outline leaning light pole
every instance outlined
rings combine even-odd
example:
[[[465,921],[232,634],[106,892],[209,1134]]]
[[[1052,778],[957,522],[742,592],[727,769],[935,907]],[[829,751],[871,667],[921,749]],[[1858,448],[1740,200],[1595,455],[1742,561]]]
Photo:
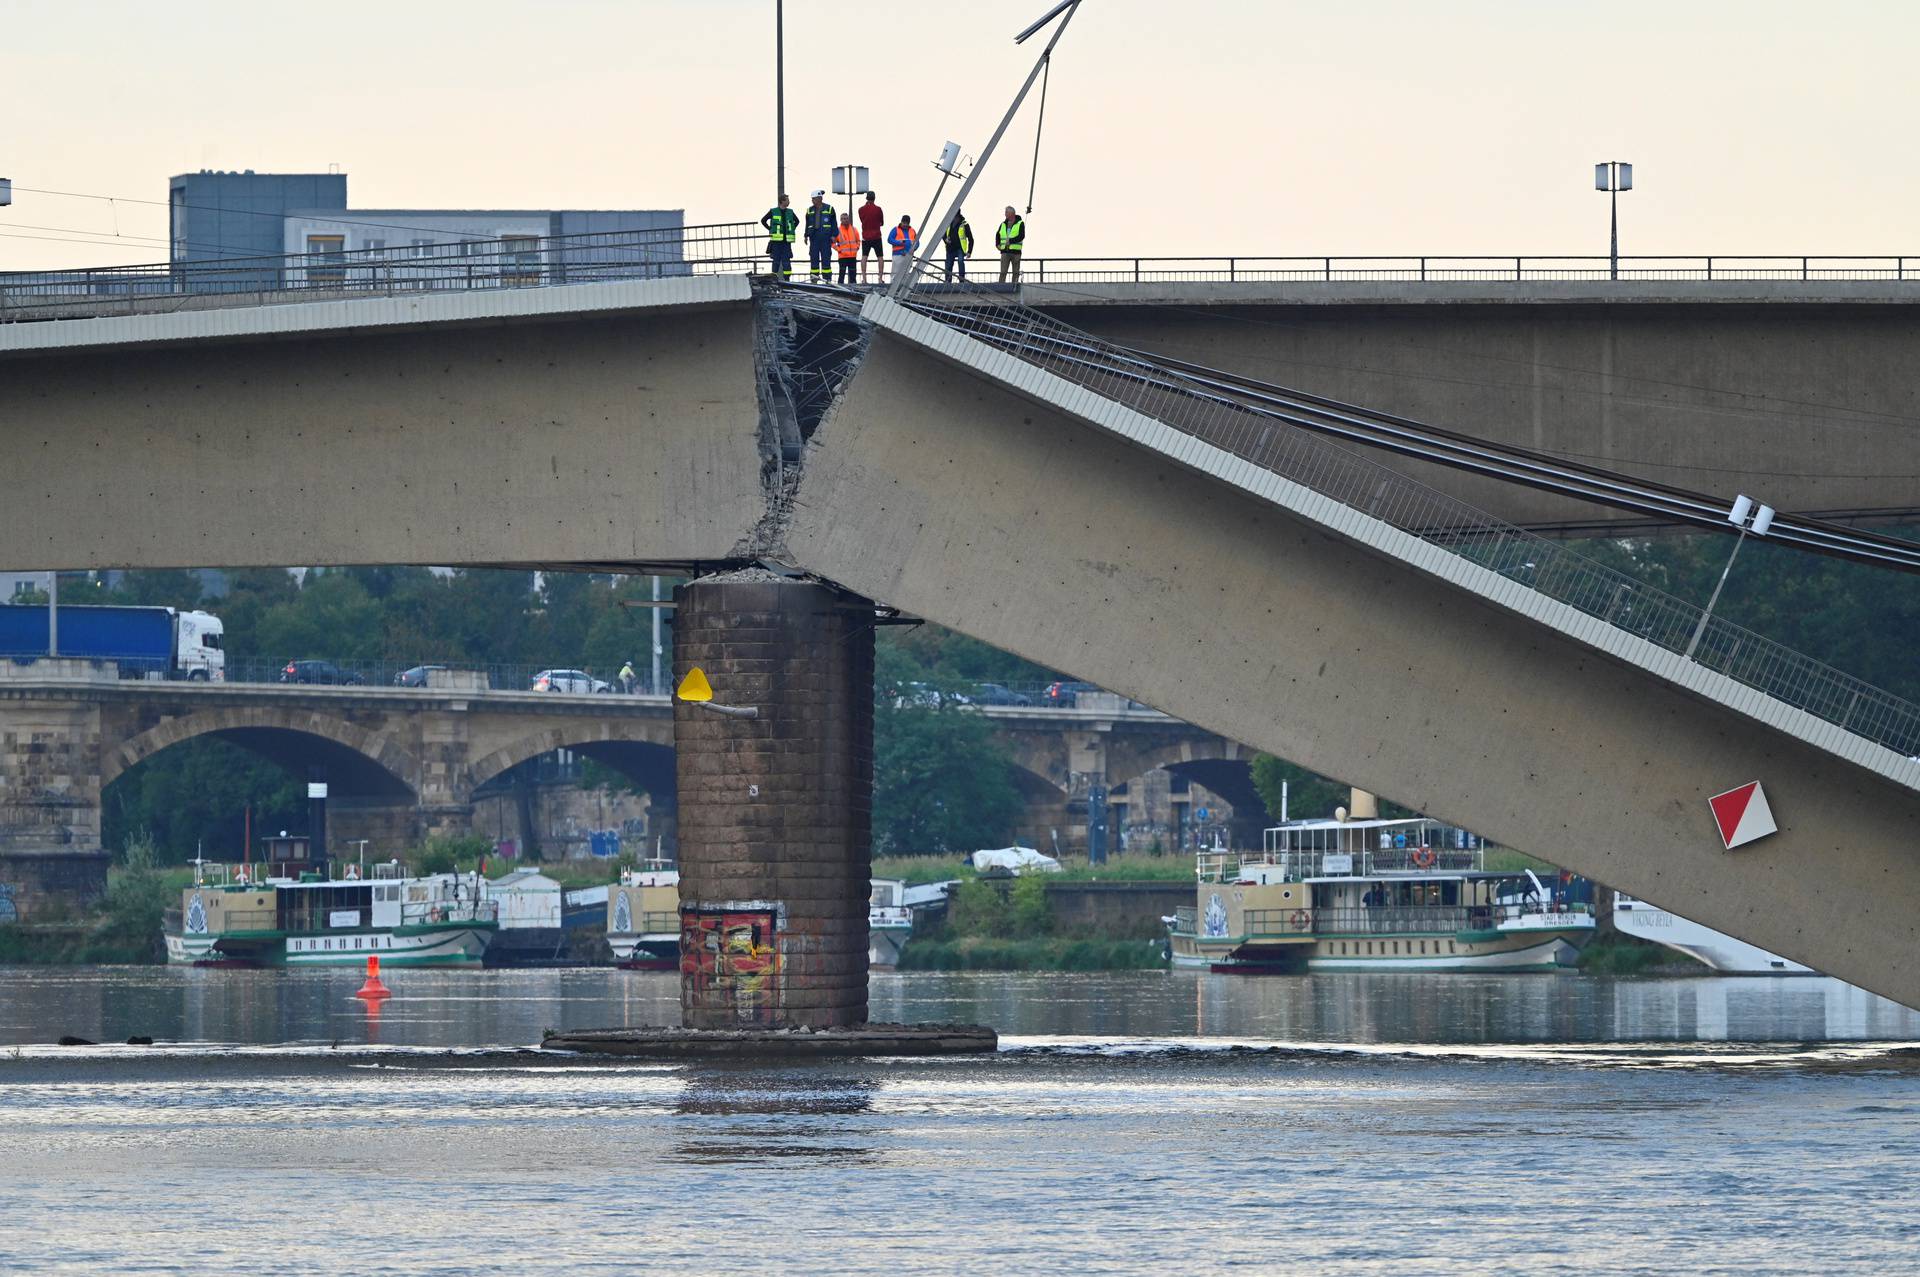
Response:
[[[1083,0],[1062,0],[1057,5],[1015,37],[1016,44],[1021,44],[1048,26],[1057,17],[1061,19],[1041,55],[938,226],[923,226],[919,251],[906,269],[896,271],[888,292],[889,297],[897,299],[925,269],[933,253],[940,245],[957,212],[964,207],[966,199],[1035,83],[1047,66],[1052,53]]]

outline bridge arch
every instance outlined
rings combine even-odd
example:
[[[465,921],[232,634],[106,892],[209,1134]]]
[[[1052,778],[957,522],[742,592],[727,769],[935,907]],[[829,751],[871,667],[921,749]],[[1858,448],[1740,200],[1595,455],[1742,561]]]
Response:
[[[673,727],[670,719],[624,719],[562,723],[525,734],[474,760],[468,768],[465,791],[469,794],[514,767],[533,758],[564,748],[581,754],[618,771],[637,783],[659,802],[672,802],[674,795]]]
[[[101,782],[103,789],[139,763],[168,748],[194,738],[209,735],[231,741],[297,774],[311,764],[324,766],[333,792],[339,796],[417,800],[422,769],[414,755],[389,737],[334,716],[309,710],[255,706],[228,706],[169,717],[102,753]]]

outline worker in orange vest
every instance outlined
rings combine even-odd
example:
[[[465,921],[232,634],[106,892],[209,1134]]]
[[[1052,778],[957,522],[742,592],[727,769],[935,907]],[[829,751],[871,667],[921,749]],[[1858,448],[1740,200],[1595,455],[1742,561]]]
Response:
[[[910,264],[912,255],[918,243],[919,231],[912,226],[910,215],[903,215],[900,223],[893,228],[888,237],[888,243],[892,250],[893,258],[893,270],[895,277]]]
[[[855,282],[855,264],[861,250],[862,238],[860,230],[854,226],[851,213],[841,214],[839,227],[835,242],[835,248],[839,264],[839,284],[852,286]]]

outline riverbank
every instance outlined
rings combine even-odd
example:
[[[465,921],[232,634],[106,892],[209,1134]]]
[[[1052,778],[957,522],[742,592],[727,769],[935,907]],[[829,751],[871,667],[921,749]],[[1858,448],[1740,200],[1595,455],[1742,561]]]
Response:
[[[969,971],[1017,972],[1022,971],[1087,972],[1163,969],[1168,966],[1164,943],[1156,940],[1122,940],[1052,937],[1009,939],[977,937],[915,939],[903,951],[897,970],[950,972]]]

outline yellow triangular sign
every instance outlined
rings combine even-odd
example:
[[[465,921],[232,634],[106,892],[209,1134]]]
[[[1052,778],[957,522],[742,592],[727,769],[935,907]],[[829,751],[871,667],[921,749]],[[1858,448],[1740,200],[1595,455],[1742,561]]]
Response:
[[[713,701],[713,690],[703,670],[696,666],[691,669],[679,685],[676,694],[679,700],[697,703]]]

